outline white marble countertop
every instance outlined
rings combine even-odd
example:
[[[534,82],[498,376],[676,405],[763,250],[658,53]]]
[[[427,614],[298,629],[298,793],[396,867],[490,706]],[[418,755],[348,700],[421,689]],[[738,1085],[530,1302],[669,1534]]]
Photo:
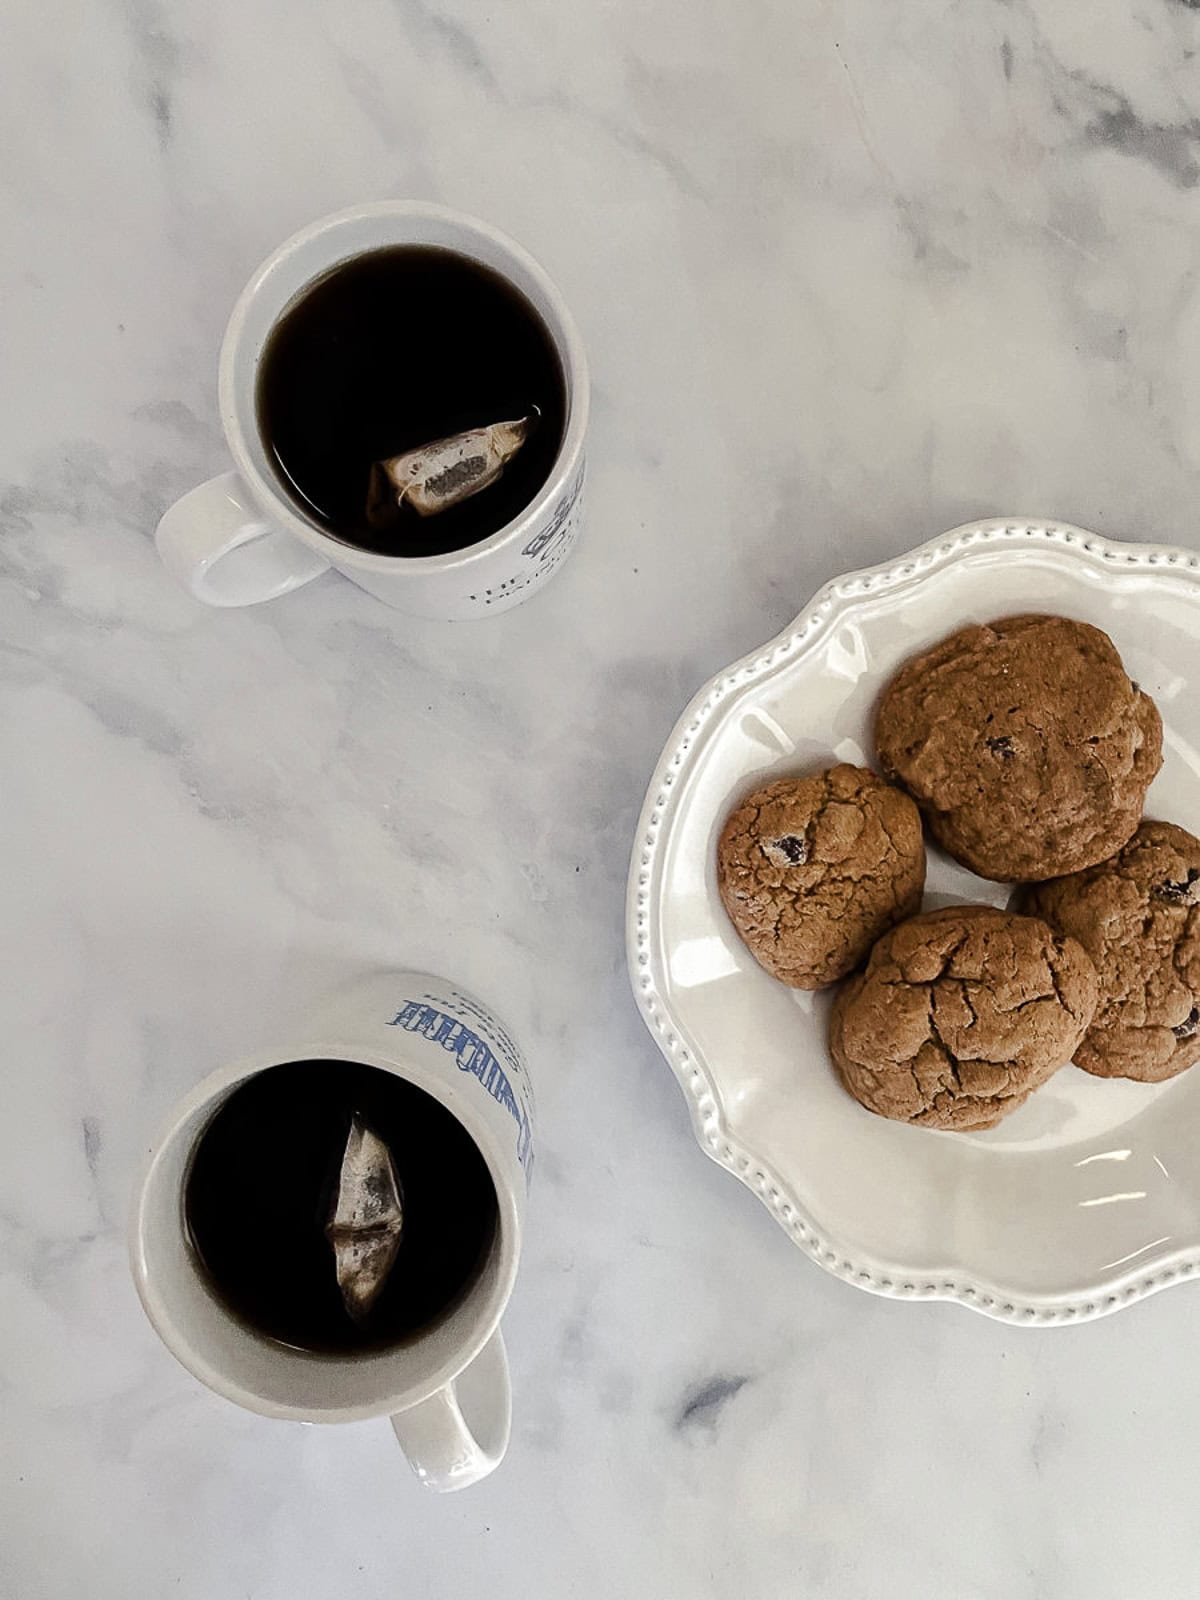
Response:
[[[823,1275],[693,1142],[680,1093],[639,1021],[625,980],[621,905],[631,836],[648,773],[679,708],[707,673],[780,628],[821,581],[979,514],[1039,511],[1111,534],[1194,546],[1200,455],[1200,10],[1182,0],[763,0],[702,8],[605,0],[158,3],[22,7],[12,0],[0,67],[0,616],[6,1092],[0,1146],[0,1593],[12,1600],[236,1600],[699,1596],[914,1600],[1171,1600],[1196,1594],[1200,1290],[1178,1289],[1095,1326],[1036,1333],[993,1325],[958,1308],[881,1303]],[[506,1322],[518,1408],[510,1459],[486,1486],[438,1501],[411,1479],[384,1423],[317,1430],[259,1420],[213,1397],[176,1366],[142,1317],[128,1278],[123,1230],[131,1173],[151,1129],[182,1090],[346,975],[391,962],[439,968],[494,1000],[524,1040],[539,1084],[541,1153],[523,1270]],[[171,586],[150,539],[165,504],[226,461],[215,418],[215,352],[232,299],[255,262],[298,224],[361,198],[431,197],[489,217],[540,255],[574,306],[594,363],[590,506],[581,549],[542,597],[508,616],[459,627],[406,622],[335,576],[256,611],[209,613]]]

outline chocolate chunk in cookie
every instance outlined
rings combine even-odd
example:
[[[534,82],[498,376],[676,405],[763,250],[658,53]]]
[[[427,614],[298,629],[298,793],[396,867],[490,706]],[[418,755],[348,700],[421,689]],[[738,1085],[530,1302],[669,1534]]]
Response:
[[[1102,631],[1083,623],[1052,616],[1018,616],[963,629],[906,663],[888,684],[877,709],[875,733],[881,767],[915,796],[937,841],[955,858],[984,877],[1002,881],[1033,881],[1076,871],[1108,857],[1130,838],[1139,820],[1147,787],[1161,764],[1161,720],[1152,700],[1127,677],[1116,649]]]
[[[1114,858],[1080,872],[1021,890],[1019,905],[1080,942],[1090,955],[1100,976],[1101,1004],[1076,1057],[1077,1064],[1095,1075],[1154,1082],[1173,1077],[1200,1059],[1200,839],[1174,824],[1146,820]]]
[[[875,945],[864,973],[850,978],[835,998],[830,1021],[830,1052],[848,1090],[869,1110],[888,1118],[937,1129],[974,1130],[995,1125],[1072,1057],[1096,1009],[1098,994],[1096,970],[1081,945],[1038,920],[986,907],[960,905],[917,916],[892,929]]]
[[[718,842],[718,882],[724,906],[747,947],[766,970],[793,988],[815,989],[833,982],[860,964],[881,932],[917,908],[924,884],[925,856],[919,813],[911,799],[867,770],[843,764],[811,777],[779,780],[752,793],[727,819]]]
[[[1189,868],[1186,877],[1179,879],[1165,879],[1153,885],[1150,892],[1153,898],[1177,905],[1185,905],[1196,904],[1200,899],[1200,868]]]

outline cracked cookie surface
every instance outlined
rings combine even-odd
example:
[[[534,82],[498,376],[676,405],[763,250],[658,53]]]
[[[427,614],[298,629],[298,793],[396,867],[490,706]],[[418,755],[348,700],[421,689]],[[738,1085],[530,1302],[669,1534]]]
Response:
[[[1075,1058],[1078,1065],[1096,1075],[1156,1082],[1175,1076],[1200,1059],[1200,840],[1176,824],[1147,820],[1112,859],[1067,877],[1027,887],[1019,895],[1020,906],[1082,943],[1098,970],[1102,998],[1095,1017]]]
[[[728,816],[718,842],[718,881],[722,901],[741,938],[763,968],[792,988],[816,989],[836,981],[862,962],[881,933],[917,908],[925,881],[925,854],[919,812],[909,797],[865,769],[842,763],[812,777],[781,779],[756,790]]]
[[[862,1105],[881,1116],[931,1128],[963,1131],[991,1127],[1014,1109],[1074,1055],[1097,1006],[1098,986],[1094,965],[1080,944],[1037,919],[979,906],[955,906],[914,917],[886,933],[874,947],[865,972],[848,979],[834,1000],[830,1022],[830,1050],[845,1086]]]
[[[984,877],[1004,882],[1032,881],[1074,872],[1109,857],[1130,838],[1140,818],[1146,790],[1161,764],[1162,723],[1152,699],[1131,682],[1111,641],[1100,629],[1061,617],[1026,615],[964,628],[903,665],[885,689],[876,713],[875,736],[881,767],[916,798],[937,841],[956,859]]]

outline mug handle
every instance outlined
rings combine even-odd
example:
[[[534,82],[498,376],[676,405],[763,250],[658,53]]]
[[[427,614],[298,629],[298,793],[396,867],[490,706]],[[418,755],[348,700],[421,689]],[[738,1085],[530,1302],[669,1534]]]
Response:
[[[289,593],[328,570],[330,563],[291,534],[261,518],[241,477],[232,471],[207,481],[183,496],[162,517],[156,531],[156,545],[165,567],[195,598],[211,606],[232,607],[254,604]]]
[[[511,1387],[504,1343],[498,1328],[467,1368],[443,1388],[417,1405],[390,1418],[398,1441],[415,1473],[428,1488],[440,1492],[456,1491],[482,1480],[500,1464],[508,1443],[511,1426]]]

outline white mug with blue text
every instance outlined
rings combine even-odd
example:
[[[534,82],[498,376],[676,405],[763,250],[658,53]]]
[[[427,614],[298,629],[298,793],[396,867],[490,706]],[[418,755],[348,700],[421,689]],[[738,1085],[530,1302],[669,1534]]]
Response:
[[[431,1489],[453,1490],[476,1482],[497,1467],[507,1446],[512,1416],[509,1374],[499,1323],[515,1282],[533,1150],[534,1102],[526,1065],[512,1037],[488,1009],[451,982],[413,972],[372,976],[338,993],[295,1039],[213,1073],[179,1105],[152,1148],[135,1197],[131,1244],[133,1274],[145,1311],[164,1342],[183,1365],[216,1392],[261,1415],[310,1422],[343,1422],[390,1415],[398,1440],[417,1476]],[[289,1348],[257,1334],[233,1317],[212,1291],[185,1234],[182,1197],[192,1151],[220,1105],[241,1083],[266,1068],[317,1058],[358,1062],[397,1074],[430,1094],[451,1111],[477,1144],[494,1182],[499,1220],[488,1260],[464,1297],[433,1325],[403,1344],[351,1356],[322,1356]]]
[[[188,492],[163,515],[156,532],[157,549],[168,570],[199,600],[217,607],[243,606],[282,596],[333,568],[387,604],[410,615],[450,620],[482,618],[511,608],[536,593],[572,550],[579,528],[589,394],[584,348],[570,311],[548,274],[519,244],[484,222],[427,202],[389,201],[359,206],[316,221],[282,244],[254,273],[234,308],[221,349],[218,384],[220,418],[235,468]],[[536,309],[554,341],[568,396],[563,438],[547,480],[520,514],[485,540],[447,554],[407,558],[357,548],[338,539],[307,516],[283,488],[256,417],[256,381],[261,355],[276,324],[296,298],[331,269],[369,251],[397,245],[437,246],[476,260],[513,284]]]

